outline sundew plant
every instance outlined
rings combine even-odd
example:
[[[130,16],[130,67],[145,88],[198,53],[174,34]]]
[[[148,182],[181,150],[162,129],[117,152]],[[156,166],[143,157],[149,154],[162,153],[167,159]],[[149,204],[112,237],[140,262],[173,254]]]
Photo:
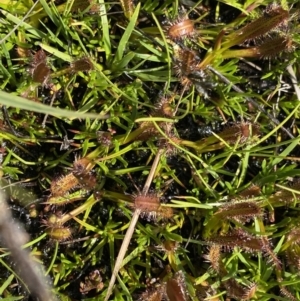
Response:
[[[205,1],[175,0],[110,1],[98,0],[0,0],[0,102],[1,106],[0,135],[1,190],[0,201],[0,295],[3,300],[42,300],[189,301],[270,300],[291,301],[300,300],[300,230],[299,225],[300,181],[299,112],[300,108],[299,21],[300,3],[296,1],[242,0]]]

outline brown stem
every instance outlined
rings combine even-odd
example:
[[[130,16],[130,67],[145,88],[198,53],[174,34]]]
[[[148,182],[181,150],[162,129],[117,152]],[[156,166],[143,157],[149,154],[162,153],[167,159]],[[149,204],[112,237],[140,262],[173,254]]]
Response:
[[[120,249],[119,253],[117,257],[113,271],[108,288],[104,301],[108,300],[112,292],[115,281],[119,271],[122,266],[122,263],[129,245],[131,239],[137,222],[140,215],[141,211],[140,209],[136,209],[133,214],[131,221],[126,233]],[[159,149],[157,153],[146,181],[144,187],[142,191],[142,195],[146,195],[148,192],[156,170],[161,157],[163,153],[163,149]]]

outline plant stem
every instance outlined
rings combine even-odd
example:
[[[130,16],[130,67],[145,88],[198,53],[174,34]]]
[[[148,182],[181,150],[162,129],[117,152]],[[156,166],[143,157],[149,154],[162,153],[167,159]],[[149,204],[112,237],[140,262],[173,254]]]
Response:
[[[14,260],[15,267],[17,267],[17,271],[21,278],[28,287],[30,292],[41,301],[53,301],[57,300],[54,295],[51,294],[51,291],[47,284],[48,280],[44,277],[41,266],[36,263],[31,257],[27,250],[22,249],[22,245],[27,244],[28,237],[27,233],[23,230],[21,226],[15,222],[7,205],[6,202],[4,193],[0,192],[0,230],[1,240],[4,246],[9,249]]]
[[[299,102],[300,100],[300,89],[298,85],[298,81],[294,71],[292,65],[289,65],[287,68],[287,70],[290,76],[292,83],[293,86],[297,96]]]
[[[115,281],[119,271],[122,266],[122,263],[127,250],[134,231],[137,222],[140,215],[141,211],[140,209],[136,209],[133,214],[131,221],[126,233],[120,249],[119,253],[117,257],[113,271],[108,288],[104,301],[108,301],[109,298],[112,292]],[[162,154],[163,154],[163,149],[159,149],[154,160],[150,171],[142,191],[142,195],[146,195],[148,192],[156,170]]]
[[[275,125],[279,125],[280,124],[279,120],[275,118],[270,114],[260,105],[254,100],[252,98],[245,96],[244,96],[246,100],[259,110],[265,114]],[[228,79],[216,70],[210,66],[206,67],[215,74],[221,79],[223,80],[223,82],[228,84],[237,92],[243,94],[245,94],[245,92],[235,85],[231,83]],[[282,125],[281,129],[291,138],[295,138],[291,133],[291,132],[284,127]]]

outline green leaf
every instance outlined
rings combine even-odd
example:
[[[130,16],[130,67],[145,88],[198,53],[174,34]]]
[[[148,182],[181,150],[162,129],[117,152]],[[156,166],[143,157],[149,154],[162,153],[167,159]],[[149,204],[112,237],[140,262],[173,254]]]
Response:
[[[12,94],[6,92],[0,91],[0,103],[9,107],[13,107],[24,110],[30,111],[47,114],[54,116],[60,117],[64,117],[68,118],[72,120],[78,118],[87,119],[85,118],[102,119],[107,119],[108,117],[107,115],[103,116],[91,113],[84,113],[73,111],[66,110],[49,106],[29,100]]]
[[[128,43],[129,43],[129,40],[132,33],[136,24],[138,16],[139,16],[139,12],[141,4],[139,3],[136,7],[135,11],[119,43],[119,45],[116,52],[116,56],[114,62],[116,63],[122,59],[123,55]]]

